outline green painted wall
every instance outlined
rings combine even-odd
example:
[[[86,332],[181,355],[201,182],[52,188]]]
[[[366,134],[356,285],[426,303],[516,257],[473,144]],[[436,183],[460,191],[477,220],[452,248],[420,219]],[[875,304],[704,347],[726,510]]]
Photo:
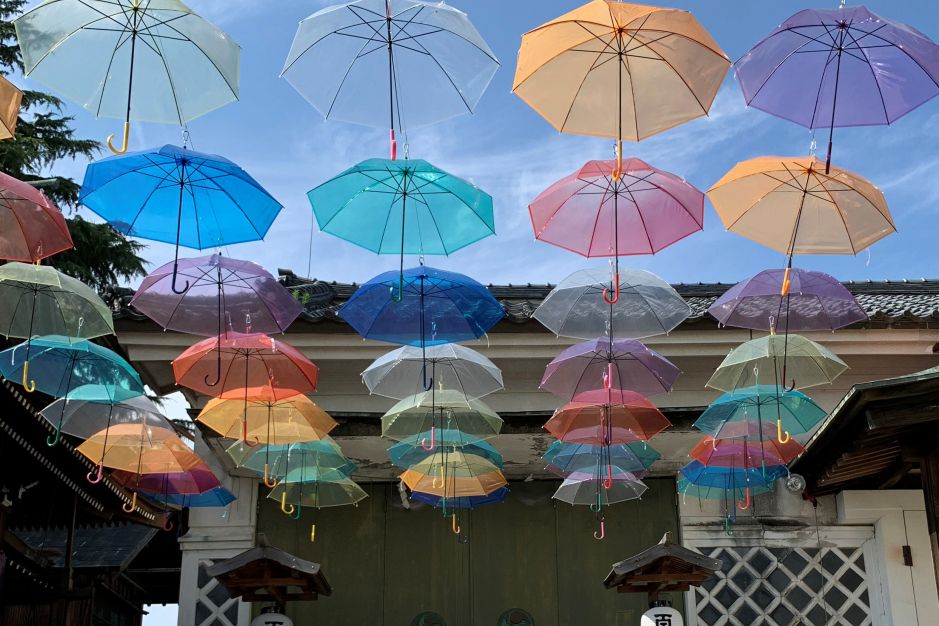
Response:
[[[419,612],[434,611],[445,618],[447,626],[497,626],[502,612],[518,607],[531,613],[537,626],[637,626],[646,606],[645,596],[608,591],[600,584],[613,563],[656,543],[667,530],[677,533],[678,523],[674,481],[667,479],[649,479],[649,489],[641,501],[618,504],[606,510],[607,534],[605,541],[594,541],[595,519],[586,507],[573,507],[550,499],[557,482],[544,481],[511,484],[512,493],[504,503],[487,506],[462,517],[461,523],[471,542],[461,546],[450,530],[450,521],[428,507],[403,509],[395,484],[362,485],[371,496],[357,507],[304,511],[299,522],[282,515],[277,502],[261,497],[258,528],[272,545],[321,564],[335,592],[317,602],[293,604],[287,611],[297,626],[408,626]],[[316,523],[316,542],[309,542],[310,525]],[[674,594],[675,607],[683,611],[680,594]]]

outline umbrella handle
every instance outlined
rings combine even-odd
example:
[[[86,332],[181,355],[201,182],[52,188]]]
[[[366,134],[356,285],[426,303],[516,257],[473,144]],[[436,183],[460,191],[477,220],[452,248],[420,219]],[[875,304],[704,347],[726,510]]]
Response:
[[[174,271],[173,271],[171,288],[173,292],[178,295],[182,295],[188,291],[190,287],[190,283],[188,279],[182,289],[177,289],[178,269],[178,264],[174,262]]]
[[[593,534],[594,539],[599,540],[603,540],[605,537],[605,520],[601,518],[599,521],[599,533],[595,531]]]
[[[287,515],[292,515],[295,509],[294,505],[286,503],[286,491],[281,494],[281,505],[280,507],[282,512]],[[289,505],[289,511],[288,507]]]
[[[609,295],[610,291],[609,288],[604,288],[603,293],[603,299],[606,303],[611,305],[617,303],[619,298],[619,274],[617,271],[614,275],[614,287],[612,299]]]
[[[57,426],[54,437],[52,436],[47,436],[46,441],[47,446],[52,447],[56,446],[60,440],[61,434],[61,429]]]
[[[435,431],[435,427],[431,425],[431,433],[429,445],[425,445],[426,438],[422,438],[420,442],[421,448],[426,451],[430,451],[434,450],[436,446]]]
[[[731,524],[729,516],[725,516],[724,521],[724,533],[728,536],[733,536],[733,531],[731,527]]]
[[[791,386],[787,387],[784,387],[785,392],[791,392],[795,390],[796,388],[796,382],[793,378],[792,381]]]
[[[612,361],[608,363],[606,375],[604,377],[604,389],[608,391],[612,389],[613,369],[613,365]]]
[[[394,285],[389,287],[391,300],[396,303],[400,303],[403,298],[403,292],[404,282],[403,273],[399,273],[399,281],[397,290],[396,294]]]
[[[432,487],[436,489],[443,488],[445,484],[444,474],[444,470],[441,464],[439,473],[440,481],[439,486],[437,483],[437,475],[434,475],[432,482]]]
[[[607,467],[607,477],[603,480],[602,485],[604,489],[609,490],[613,485],[612,466],[608,462]]]
[[[132,513],[136,510],[137,506],[137,501],[138,495],[136,491],[132,495],[130,502],[125,502],[122,506],[122,510],[127,513]]]
[[[173,523],[170,520],[170,516],[168,511],[164,511],[164,518],[162,526],[163,530],[168,532],[172,530],[174,527]]]
[[[294,507],[294,513],[289,516],[293,519],[296,520],[300,519],[302,506],[299,504]]]
[[[426,362],[422,368],[422,377],[423,381],[424,391],[431,391],[433,388],[434,380],[432,376],[428,381],[426,374]]]
[[[314,543],[315,541],[315,536],[316,526],[315,524],[311,524],[310,537],[310,543]]]
[[[780,295],[784,297],[789,294],[790,286],[790,275],[791,267],[787,266],[785,270],[784,276],[782,282]]]
[[[277,486],[278,482],[276,478],[272,479],[269,474],[269,464],[265,463],[264,466],[263,484],[268,488],[272,489]]]
[[[28,375],[29,371],[29,361],[25,360],[23,365],[22,384],[23,388],[29,393],[34,392],[36,388],[36,384],[34,380],[30,380]]]
[[[103,464],[97,464],[97,472],[94,468],[87,473],[86,476],[87,481],[92,484],[97,484],[101,482],[103,478]]]
[[[125,120],[123,128],[123,144],[120,149],[116,148],[112,143],[115,134],[108,135],[106,142],[109,149],[116,155],[121,155],[127,152],[128,148],[130,129],[130,122]]]
[[[777,420],[777,441],[781,444],[785,444],[789,442],[791,438],[789,431],[783,431],[782,426],[781,420]]]
[[[394,128],[390,128],[390,156],[391,160],[396,160],[397,146],[395,132]]]
[[[745,498],[743,501],[737,500],[737,506],[741,511],[749,509],[751,504],[751,493],[749,485],[745,490]]]
[[[217,370],[215,380],[214,382],[210,382],[208,373],[204,377],[204,381],[207,386],[214,387],[220,383],[221,375],[221,349],[220,344],[217,348],[218,352],[217,357]],[[247,439],[244,436],[243,439]],[[218,339],[221,341],[221,338]]]
[[[453,533],[459,535],[462,530],[457,520],[457,516],[454,512],[451,516],[451,528]]]

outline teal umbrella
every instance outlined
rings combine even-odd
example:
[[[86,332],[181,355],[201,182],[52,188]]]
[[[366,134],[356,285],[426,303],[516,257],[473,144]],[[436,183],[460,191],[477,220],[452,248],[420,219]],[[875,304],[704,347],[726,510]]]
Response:
[[[402,275],[404,254],[425,255],[447,255],[495,233],[492,197],[473,184],[440,170],[426,161],[417,159],[392,160],[375,158],[364,161],[311,190],[308,194],[319,228],[323,231],[379,254],[396,254],[401,256]]]
[[[500,452],[490,444],[456,429],[449,428],[435,430],[433,436],[436,445],[429,448],[424,447],[427,441],[431,440],[432,434],[428,431],[419,433],[406,438],[391,446],[388,451],[392,464],[403,469],[409,469],[414,465],[448,448],[459,448],[465,453],[483,457],[497,467],[501,468],[503,464],[503,458]]]
[[[319,441],[301,442],[283,445],[263,445],[252,447],[240,441],[229,447],[228,452],[238,466],[252,471],[270,478],[284,478],[288,473],[302,469],[307,480],[338,480],[349,477],[358,467],[346,458],[339,447],[332,439],[327,437]]]

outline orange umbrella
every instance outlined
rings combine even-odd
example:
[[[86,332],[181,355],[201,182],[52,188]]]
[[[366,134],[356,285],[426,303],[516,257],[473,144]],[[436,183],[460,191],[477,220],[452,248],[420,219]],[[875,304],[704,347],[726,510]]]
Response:
[[[557,409],[552,417],[545,423],[544,428],[561,441],[594,445],[606,445],[646,441],[671,426],[671,422],[651,401],[641,394],[632,391],[613,389],[602,389],[584,392],[574,397],[572,401]]]
[[[706,115],[731,64],[729,59],[696,19],[688,11],[601,0],[594,0],[523,35],[512,90],[559,131],[637,141],[701,116]]]
[[[281,400],[259,399],[248,399],[246,403],[242,400],[215,398],[209,401],[196,419],[224,437],[240,438],[246,435],[248,440],[268,444],[289,444],[297,442],[318,441],[327,435],[337,424],[326,412],[304,395],[297,395]]]
[[[0,76],[0,140],[12,139],[15,134],[16,124],[18,120],[22,96],[22,92],[8,80],[4,77]]]
[[[497,470],[475,476],[449,476],[444,479],[437,475],[430,475],[414,470],[407,470],[400,475],[400,479],[412,490],[444,498],[455,498],[487,495],[507,485],[507,481],[501,472]]]

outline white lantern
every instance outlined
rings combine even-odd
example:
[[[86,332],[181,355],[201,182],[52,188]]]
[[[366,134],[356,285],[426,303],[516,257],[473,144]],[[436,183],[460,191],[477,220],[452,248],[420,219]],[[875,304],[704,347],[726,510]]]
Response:
[[[274,612],[269,612],[267,613],[263,613],[257,617],[252,621],[250,626],[294,626],[293,621],[285,615]]]
[[[677,610],[671,607],[664,607],[655,607],[650,609],[642,615],[640,626],[684,626],[683,618]]]

